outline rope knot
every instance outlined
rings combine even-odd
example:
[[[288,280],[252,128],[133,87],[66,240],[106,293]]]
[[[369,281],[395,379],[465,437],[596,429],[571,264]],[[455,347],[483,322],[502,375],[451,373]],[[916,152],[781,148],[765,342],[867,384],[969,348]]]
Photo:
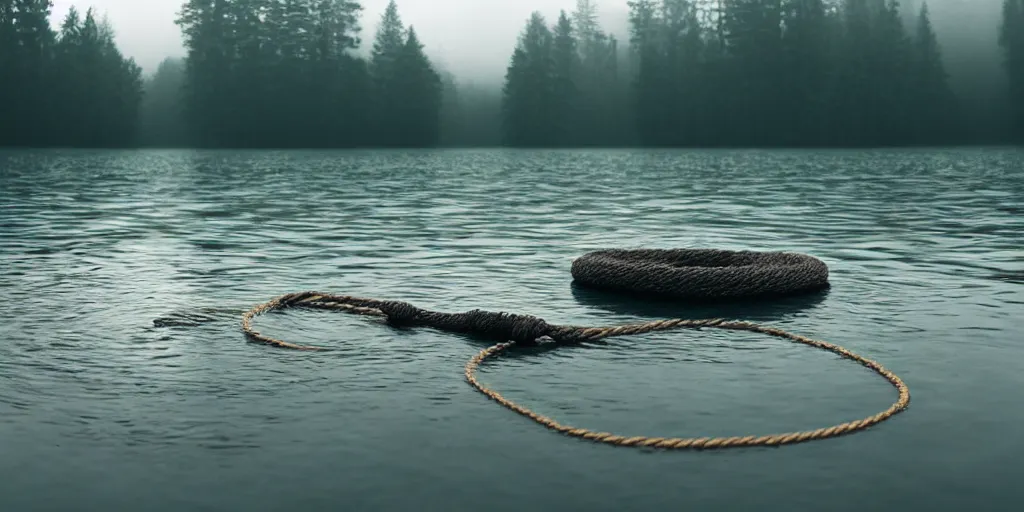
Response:
[[[493,312],[477,309],[465,313],[466,324],[471,332],[491,338],[525,343],[534,341],[550,332],[552,328],[543,319],[528,315],[524,315],[501,312]]]
[[[382,311],[387,317],[388,323],[398,326],[408,326],[416,324],[421,315],[422,310],[411,304],[401,301],[383,301],[375,306]]]

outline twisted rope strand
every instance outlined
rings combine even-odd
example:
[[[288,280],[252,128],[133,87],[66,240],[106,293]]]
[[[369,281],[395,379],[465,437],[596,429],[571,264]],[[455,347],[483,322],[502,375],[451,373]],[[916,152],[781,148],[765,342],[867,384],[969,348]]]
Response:
[[[279,296],[248,311],[242,316],[242,330],[250,340],[288,349],[317,351],[325,348],[286,342],[260,333],[253,328],[253,318],[275,310],[297,307],[334,310],[384,318],[392,324],[432,327],[445,330],[514,339],[500,342],[481,351],[469,360],[464,367],[466,380],[478,391],[501,405],[550,429],[570,436],[612,445],[669,449],[714,449],[735,447],[778,446],[835,437],[866,429],[883,421],[906,409],[910,401],[909,389],[900,378],[877,362],[837,345],[745,321],[668,319],[644,323],[605,327],[585,327],[552,325],[537,317],[476,310],[464,313],[446,313],[423,310],[404,302],[361,298],[308,291]],[[812,430],[755,436],[676,438],[638,436],[629,437],[565,425],[513,402],[479,382],[476,374],[481,364],[498,356],[517,344],[545,337],[564,343],[577,343],[619,336],[635,335],[681,328],[715,328],[763,333],[832,352],[844,358],[855,361],[879,374],[898,390],[898,398],[888,409],[866,418]]]

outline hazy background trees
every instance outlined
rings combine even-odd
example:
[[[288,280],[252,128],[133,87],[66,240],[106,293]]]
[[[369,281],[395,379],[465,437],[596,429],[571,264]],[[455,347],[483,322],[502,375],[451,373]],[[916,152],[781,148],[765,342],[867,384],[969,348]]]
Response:
[[[143,81],[138,65],[118,52],[110,24],[72,9],[61,23],[51,23],[49,0],[0,0],[0,146],[340,147],[519,146],[866,146],[1024,143],[1024,0],[1003,0],[1000,14],[944,40],[939,29],[955,29],[948,15],[942,25],[932,20],[930,3],[917,0],[601,0],[621,4],[623,19],[602,24],[597,0],[578,0],[575,9],[549,19],[537,11],[526,20],[498,82],[455,76],[433,58],[414,27],[406,25],[394,0],[383,13],[370,41],[362,41],[362,7],[357,0],[186,0],[175,21],[184,36],[186,56],[167,59]],[[974,2],[933,0],[968,20]],[[978,63],[999,61],[998,76],[975,72]],[[987,37],[998,43],[979,51]]]
[[[511,146],[572,146],[630,145],[633,141],[634,123],[629,114],[630,83],[627,74],[620,73],[619,64],[623,56],[619,54],[617,39],[605,33],[597,21],[596,6],[592,0],[580,0],[576,9],[571,15],[563,11],[551,27],[541,13],[534,13],[527,23],[513,53],[505,78],[503,93],[503,141]]]

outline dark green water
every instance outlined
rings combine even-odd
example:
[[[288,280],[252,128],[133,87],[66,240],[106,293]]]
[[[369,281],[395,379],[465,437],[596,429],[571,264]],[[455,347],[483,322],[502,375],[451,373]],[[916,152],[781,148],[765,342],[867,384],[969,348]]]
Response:
[[[407,152],[0,152],[0,510],[830,510],[1018,510],[1024,497],[1024,398],[1024,151],[975,149],[937,151],[749,152],[534,152],[498,151]],[[331,346],[332,353],[298,353],[247,343],[238,329],[241,310],[282,293],[307,289],[394,299],[448,312],[478,308],[536,314],[551,322],[604,325],[679,316],[744,318],[834,342],[879,361],[905,379],[912,392],[911,409],[864,433],[783,448],[696,452],[656,452],[598,445],[557,435],[490,402],[463,382],[462,366],[484,343],[425,329],[397,331],[361,317],[325,312],[291,312],[258,319],[261,332],[292,341]],[[612,339],[608,344],[513,355],[483,369],[480,377],[510,398],[570,424],[628,435],[678,436],[756,434],[815,428],[876,413],[896,399],[889,384],[864,368],[830,354],[749,333],[682,332]],[[756,305],[698,308],[624,300],[574,289],[568,270],[572,257],[607,247],[707,247],[808,252],[830,264],[832,287],[826,294]],[[198,326],[154,328],[158,316],[225,307]]]

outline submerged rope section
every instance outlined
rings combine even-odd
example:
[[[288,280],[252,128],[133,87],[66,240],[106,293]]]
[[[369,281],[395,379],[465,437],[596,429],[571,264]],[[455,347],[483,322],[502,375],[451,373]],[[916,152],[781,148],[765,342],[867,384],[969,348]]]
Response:
[[[421,309],[408,303],[306,291],[282,295],[249,310],[242,316],[242,329],[250,340],[288,349],[305,350],[328,350],[320,347],[291,343],[264,335],[253,329],[253,319],[258,315],[289,308],[327,309],[383,318],[390,325],[407,327],[420,326],[489,338],[500,342],[479,352],[465,364],[465,378],[475,389],[505,407],[550,429],[570,436],[613,445],[670,449],[709,449],[735,447],[778,446],[834,437],[869,428],[906,409],[910,400],[909,389],[899,377],[876,362],[837,345],[745,321],[672,319],[607,327],[586,327],[550,324],[535,316],[477,310],[460,313],[447,313]],[[635,335],[684,328],[711,328],[763,333],[831,352],[869,368],[887,380],[898,391],[898,398],[888,409],[866,418],[812,430],[754,436],[672,438],[637,436],[630,437],[569,426],[517,404],[481,383],[476,375],[480,365],[518,345],[531,344],[543,339],[559,343],[584,343],[617,336]],[[573,263],[573,275],[578,280],[592,286],[690,297],[765,296],[810,290],[827,285],[827,268],[820,261],[808,256],[788,253],[762,253],[691,249],[673,250],[600,251],[586,255]]]

